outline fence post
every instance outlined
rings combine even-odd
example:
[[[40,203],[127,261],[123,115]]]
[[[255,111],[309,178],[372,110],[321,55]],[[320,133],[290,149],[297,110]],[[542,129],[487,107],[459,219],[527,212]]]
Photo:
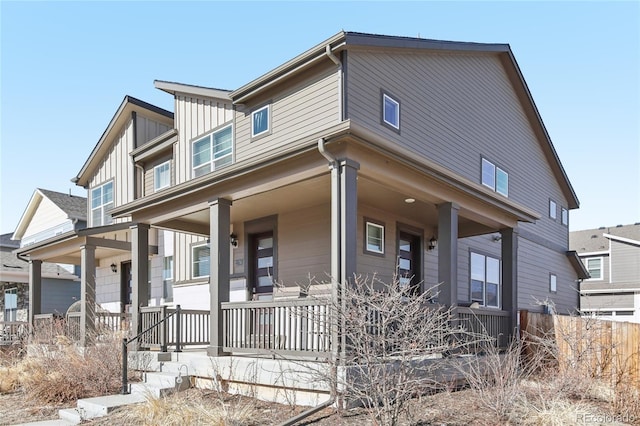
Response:
[[[162,306],[161,309],[160,320],[164,320],[161,327],[160,336],[160,343],[162,352],[167,352],[168,330],[168,321],[166,320],[167,316],[166,310],[166,306]]]
[[[178,305],[176,305],[176,322],[175,320],[176,328],[176,348],[175,352],[182,352],[181,349],[181,307],[178,303]]]
[[[128,362],[127,343],[127,339],[125,336],[122,343],[122,387],[121,394],[125,395],[129,393],[127,379],[128,381]]]

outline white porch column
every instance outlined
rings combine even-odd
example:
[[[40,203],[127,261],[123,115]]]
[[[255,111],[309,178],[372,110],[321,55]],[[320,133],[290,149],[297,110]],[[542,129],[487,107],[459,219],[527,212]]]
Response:
[[[81,287],[80,346],[85,347],[89,346],[95,336],[95,277],[96,273],[95,266],[95,246],[89,245],[85,245],[80,248],[81,256]]]
[[[148,306],[149,296],[149,233],[150,225],[141,223],[131,225],[131,254],[132,258],[131,265],[132,280],[131,313],[131,331],[132,337],[136,335],[142,331],[140,321],[140,308]]]
[[[459,205],[450,202],[437,205],[438,215],[438,282],[440,283],[438,297],[439,304],[449,307],[453,307],[457,306],[458,271],[458,261],[457,257],[458,245],[458,215]]]
[[[507,228],[500,231],[501,235],[502,282],[502,292],[501,297],[503,310],[510,312],[510,322],[509,329],[513,336],[518,336],[517,323],[518,298],[517,293],[517,262],[518,240],[518,233],[517,229]]]
[[[230,214],[231,200],[220,198],[209,203],[210,219],[210,275],[209,280],[210,302],[210,345],[207,349],[208,356],[215,356],[226,355],[223,351],[223,317],[220,303],[229,301],[230,269]]]
[[[30,260],[29,265],[29,308],[28,319],[32,327],[34,324],[33,320],[35,315],[42,313],[41,301],[42,291],[42,260]]]

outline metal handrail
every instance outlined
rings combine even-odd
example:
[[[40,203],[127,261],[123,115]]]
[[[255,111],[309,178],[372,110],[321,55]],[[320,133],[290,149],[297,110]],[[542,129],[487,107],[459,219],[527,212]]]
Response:
[[[180,322],[181,306],[176,304],[176,310],[141,332],[132,338],[131,339],[123,338],[122,347],[122,385],[121,394],[125,395],[130,393],[128,387],[128,344],[136,340],[166,321],[173,316],[176,315],[176,348],[175,352],[181,352],[181,326]]]

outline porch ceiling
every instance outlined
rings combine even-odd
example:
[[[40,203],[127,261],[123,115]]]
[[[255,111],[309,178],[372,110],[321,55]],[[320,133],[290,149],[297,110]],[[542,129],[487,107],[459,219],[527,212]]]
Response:
[[[284,187],[234,200],[231,209],[231,221],[236,223],[276,214],[280,214],[331,203],[331,180],[329,172],[325,175],[313,178]],[[358,203],[387,211],[398,217],[400,221],[414,223],[418,226],[437,228],[438,216],[436,205],[427,200],[421,200],[409,190],[405,192],[387,187],[365,177],[358,177]],[[197,234],[205,236],[209,235],[209,209],[204,209],[178,218],[155,224],[155,226]],[[476,234],[492,232],[496,230],[462,215],[459,219],[459,235],[463,237]],[[409,203],[404,200],[415,198],[415,202]]]

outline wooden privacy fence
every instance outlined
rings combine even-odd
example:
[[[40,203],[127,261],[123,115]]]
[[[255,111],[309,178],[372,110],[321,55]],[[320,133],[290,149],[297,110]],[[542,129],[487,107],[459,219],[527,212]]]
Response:
[[[530,343],[529,350],[533,350],[538,344],[546,349],[552,348],[558,352],[554,354],[561,371],[573,370],[586,377],[604,380],[614,386],[622,384],[635,386],[640,390],[640,324],[634,323],[612,321],[589,317],[551,315],[522,311],[520,318],[522,334],[525,341]]]

